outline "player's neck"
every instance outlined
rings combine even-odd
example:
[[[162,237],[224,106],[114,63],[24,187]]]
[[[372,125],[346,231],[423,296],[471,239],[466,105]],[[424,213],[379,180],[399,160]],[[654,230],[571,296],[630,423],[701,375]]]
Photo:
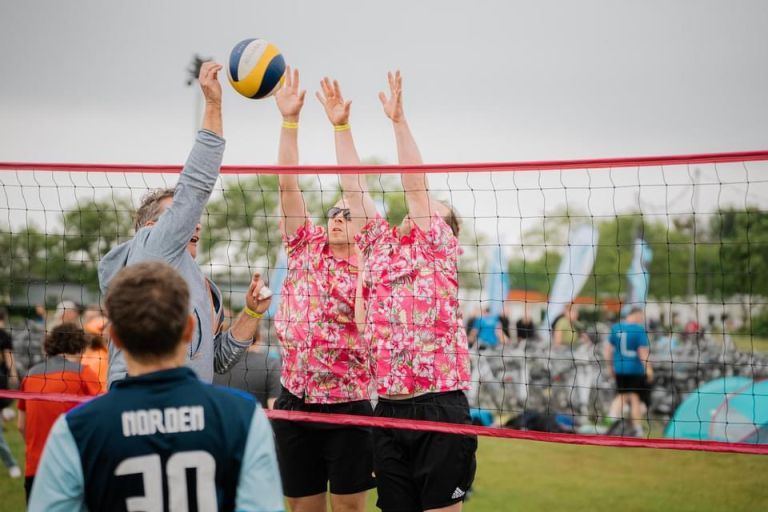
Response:
[[[170,369],[178,368],[182,365],[175,361],[171,362],[167,361],[163,362],[141,363],[134,361],[132,365],[126,357],[127,375],[134,377],[147,374]]]
[[[138,360],[132,357],[127,351],[123,351],[128,375],[133,376],[138,376],[159,371],[178,368],[184,365],[185,359],[185,352],[178,353],[174,356],[147,360]]]
[[[79,363],[81,359],[81,354],[60,354],[63,358],[70,362],[75,363]]]
[[[343,243],[345,244],[330,244],[329,247],[334,257],[340,259],[349,260],[354,253],[354,249],[353,244]]]

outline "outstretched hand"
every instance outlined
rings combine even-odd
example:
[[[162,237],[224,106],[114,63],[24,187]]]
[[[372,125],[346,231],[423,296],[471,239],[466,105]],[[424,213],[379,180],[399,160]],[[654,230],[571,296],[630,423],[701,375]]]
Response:
[[[221,85],[218,79],[218,72],[222,69],[222,65],[212,61],[206,61],[201,65],[198,80],[205,99],[206,103],[221,105],[222,91]]]
[[[253,274],[252,279],[245,298],[247,307],[257,313],[262,314],[266,312],[271,303],[271,296],[263,299],[259,299],[260,292],[265,285],[259,273],[257,272]]]
[[[399,70],[394,73],[388,71],[387,75],[389,84],[390,94],[389,98],[384,92],[379,92],[379,98],[385,113],[393,122],[397,123],[404,119],[404,114],[402,104],[402,78]]]
[[[345,101],[340,90],[339,84],[337,80],[332,81],[326,76],[320,83],[322,92],[316,92],[316,96],[324,108],[329,121],[335,126],[347,124],[349,119],[351,106],[352,101]]]
[[[283,117],[287,121],[294,122],[298,121],[299,115],[304,103],[306,90],[300,90],[300,78],[298,69],[286,66],[284,85],[275,93],[275,98],[277,106]]]

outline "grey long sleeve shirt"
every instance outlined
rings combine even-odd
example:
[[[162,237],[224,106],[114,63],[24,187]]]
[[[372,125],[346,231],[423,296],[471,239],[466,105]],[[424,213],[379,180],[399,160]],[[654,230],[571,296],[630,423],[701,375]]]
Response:
[[[99,263],[99,282],[102,293],[106,293],[111,280],[119,270],[128,265],[146,261],[165,261],[176,269],[187,282],[190,292],[190,309],[198,322],[188,355],[188,366],[193,369],[201,380],[211,383],[214,373],[226,372],[240,357],[252,340],[237,341],[229,331],[213,336],[218,330],[222,303],[220,290],[210,281],[210,292],[202,271],[187,250],[187,246],[194,233],[203,211],[218,178],[225,145],[224,139],[207,130],[200,130],[197,136],[195,144],[179,177],[172,203],[153,226],[139,229],[134,238],[112,249]],[[126,366],[122,353],[110,341],[109,348],[109,384],[126,376]],[[212,299],[218,313],[212,316],[211,305]]]

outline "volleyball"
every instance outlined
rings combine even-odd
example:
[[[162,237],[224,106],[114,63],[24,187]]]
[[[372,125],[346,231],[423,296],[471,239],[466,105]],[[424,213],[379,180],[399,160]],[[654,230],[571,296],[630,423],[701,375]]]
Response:
[[[282,86],[285,69],[285,61],[278,48],[270,42],[256,38],[241,40],[231,51],[227,68],[228,78],[233,88],[242,95],[251,99],[260,99],[270,96]]]

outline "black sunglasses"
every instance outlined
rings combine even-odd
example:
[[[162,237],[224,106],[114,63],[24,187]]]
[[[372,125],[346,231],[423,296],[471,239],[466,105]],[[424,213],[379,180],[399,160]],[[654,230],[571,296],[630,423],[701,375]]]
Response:
[[[337,215],[342,214],[345,220],[350,221],[351,219],[351,212],[349,208],[331,207],[327,212],[327,219],[334,219]]]

